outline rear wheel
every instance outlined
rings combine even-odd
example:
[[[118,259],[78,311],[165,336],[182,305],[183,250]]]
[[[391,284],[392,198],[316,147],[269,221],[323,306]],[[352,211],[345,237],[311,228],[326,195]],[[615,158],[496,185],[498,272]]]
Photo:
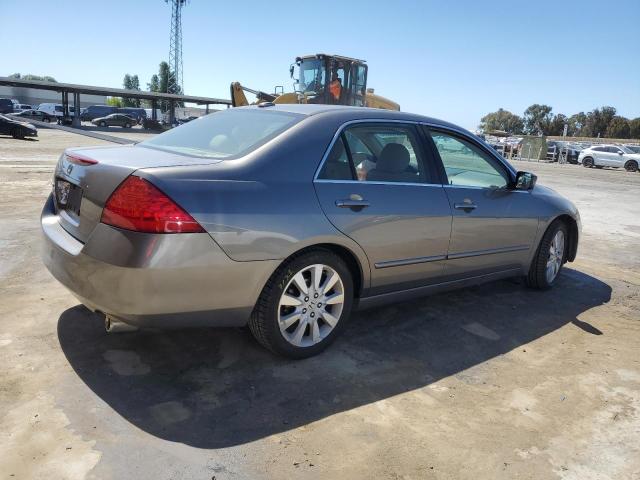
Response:
[[[292,258],[276,270],[264,288],[249,321],[249,327],[256,339],[265,347],[275,353],[292,358],[305,358],[318,354],[330,345],[343,328],[350,313],[353,300],[353,281],[349,269],[341,258],[329,251],[319,250],[305,253]]]
[[[48,117],[44,117],[43,120],[46,123],[50,123],[50,118]]]
[[[638,170],[638,162],[634,160],[631,160],[627,162],[624,167],[625,169],[626,170],[630,172],[637,172]]]
[[[129,123],[125,123],[124,128],[131,128],[131,124]]]
[[[532,263],[527,279],[527,283],[530,287],[540,289],[547,289],[552,287],[556,280],[561,270],[566,258],[568,231],[565,223],[560,220],[556,220],[549,226],[542,239]]]
[[[594,166],[594,162],[593,158],[589,157],[585,157],[582,162],[583,166],[587,168],[591,168]]]

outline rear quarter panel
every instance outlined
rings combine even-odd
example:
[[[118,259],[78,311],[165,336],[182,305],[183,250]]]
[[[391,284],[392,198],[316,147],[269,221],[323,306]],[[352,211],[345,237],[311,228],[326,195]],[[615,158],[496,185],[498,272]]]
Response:
[[[313,187],[313,175],[338,126],[331,124],[321,126],[310,117],[245,157],[235,160],[226,160],[213,165],[142,169],[137,174],[153,182],[193,216],[209,233],[231,259],[241,261],[281,260],[308,246],[323,243],[337,244],[346,248],[356,256],[363,270],[364,286],[368,285],[369,267],[366,255],[356,243],[336,230],[326,217],[321,209]]]

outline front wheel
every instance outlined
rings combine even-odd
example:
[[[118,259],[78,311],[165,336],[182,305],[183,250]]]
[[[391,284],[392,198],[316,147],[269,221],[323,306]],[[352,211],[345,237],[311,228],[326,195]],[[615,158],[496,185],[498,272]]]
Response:
[[[24,135],[23,131],[19,128],[17,128],[12,131],[12,137],[15,139],[23,139],[25,135]]]
[[[124,126],[124,128],[131,128],[131,124],[129,123],[125,123]]]
[[[556,220],[549,226],[542,239],[532,263],[527,279],[527,283],[530,287],[540,289],[547,289],[552,287],[558,276],[566,259],[568,231],[565,223],[560,220]]]
[[[627,162],[624,167],[626,171],[633,172],[637,172],[638,170],[638,162],[635,161],[635,160],[631,160]]]
[[[101,121],[99,124],[100,127],[106,127],[107,125],[105,121]]]
[[[330,345],[343,328],[350,313],[353,301],[353,281],[351,273],[343,260],[332,252],[324,250],[315,250],[292,258],[277,269],[265,286],[249,321],[249,327],[256,339],[265,347],[275,353],[291,358],[305,358],[318,354]]]

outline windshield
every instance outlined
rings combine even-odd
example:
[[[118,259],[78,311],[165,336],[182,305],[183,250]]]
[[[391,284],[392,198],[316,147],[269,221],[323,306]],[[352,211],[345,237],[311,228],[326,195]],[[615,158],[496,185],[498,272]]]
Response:
[[[275,137],[303,118],[303,115],[274,111],[266,111],[262,109],[233,109],[207,115],[161,134],[152,139],[144,141],[138,145],[190,155],[222,159],[232,157],[238,157],[246,154]]]
[[[640,146],[627,146],[626,148],[632,152],[635,153],[640,153]]]
[[[309,93],[314,92],[318,94],[322,93],[324,89],[326,71],[324,66],[324,62],[318,59],[303,60],[299,67],[299,82],[300,84],[299,89],[304,93]]]
[[[629,154],[634,153],[630,148],[623,146],[618,147],[625,153]]]

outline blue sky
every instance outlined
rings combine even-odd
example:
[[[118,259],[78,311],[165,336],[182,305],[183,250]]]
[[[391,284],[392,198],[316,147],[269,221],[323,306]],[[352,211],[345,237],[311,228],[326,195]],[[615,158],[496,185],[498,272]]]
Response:
[[[606,105],[616,106],[620,114],[631,118],[640,116],[640,1],[493,1],[392,1],[326,0],[315,2],[286,2],[191,0],[183,11],[184,90],[189,94],[229,98],[229,84],[235,79],[252,88],[272,91],[274,84],[292,88],[287,69],[297,55],[326,52],[366,59],[369,65],[369,85],[380,94],[398,102],[404,110],[442,118],[475,130],[482,115],[502,107],[520,115],[532,103],[548,103],[556,112],[570,114]],[[111,0],[107,2],[90,1],[0,0],[0,44],[4,46],[0,59],[0,76],[16,72],[55,76],[58,81],[116,87],[120,87],[124,73],[138,74],[144,86],[160,61],[168,58],[170,7],[161,0]],[[74,24],[78,37],[73,39]]]

